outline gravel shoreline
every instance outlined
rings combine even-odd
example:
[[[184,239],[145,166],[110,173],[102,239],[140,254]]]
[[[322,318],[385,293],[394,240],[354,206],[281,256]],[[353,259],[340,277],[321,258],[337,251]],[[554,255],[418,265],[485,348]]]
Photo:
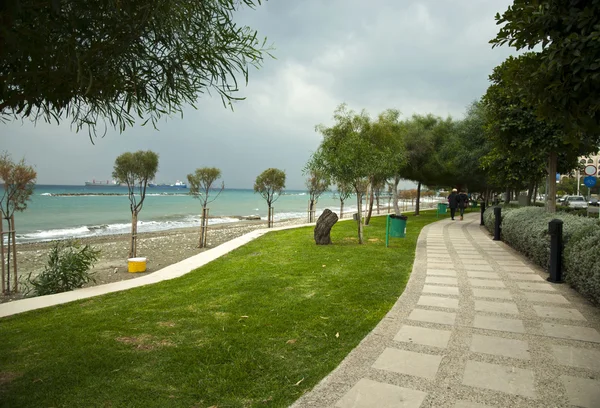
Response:
[[[266,221],[258,220],[246,220],[238,222],[209,226],[207,239],[209,247],[202,249],[197,248],[199,236],[199,227],[185,228],[163,231],[139,233],[138,256],[148,258],[147,271],[143,273],[128,273],[127,268],[130,235],[126,234],[81,238],[77,240],[82,244],[88,244],[101,251],[99,259],[92,270],[95,281],[84,286],[92,286],[140,277],[151,273],[207,250],[257,229],[266,228]],[[19,278],[22,283],[30,272],[34,276],[43,271],[52,242],[17,244],[17,261]],[[21,293],[8,296],[0,295],[0,303],[23,298],[25,287],[21,284],[19,288]],[[275,223],[275,227],[307,223],[305,218],[279,221]]]

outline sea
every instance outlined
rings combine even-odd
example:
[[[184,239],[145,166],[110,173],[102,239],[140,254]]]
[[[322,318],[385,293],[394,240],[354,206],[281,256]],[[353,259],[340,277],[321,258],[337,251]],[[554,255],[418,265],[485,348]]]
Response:
[[[25,211],[15,213],[16,243],[47,241],[61,239],[91,237],[127,233],[131,230],[131,214],[127,187],[117,187],[58,185],[37,185]],[[148,188],[142,210],[138,217],[138,232],[160,231],[188,227],[199,227],[200,223],[201,205],[200,201],[188,194],[188,189],[173,187],[157,187]],[[239,217],[258,216],[265,220],[268,212],[266,201],[251,189],[225,189],[209,206],[209,225],[239,222]],[[273,203],[275,220],[307,218],[308,206],[308,195],[306,191],[296,190],[287,190]],[[326,207],[338,213],[340,205],[339,198],[332,192],[326,192],[319,199],[317,205],[317,217]],[[357,207],[355,198],[351,196],[345,201],[344,214],[355,212]],[[216,191],[211,193],[211,197],[216,196]]]

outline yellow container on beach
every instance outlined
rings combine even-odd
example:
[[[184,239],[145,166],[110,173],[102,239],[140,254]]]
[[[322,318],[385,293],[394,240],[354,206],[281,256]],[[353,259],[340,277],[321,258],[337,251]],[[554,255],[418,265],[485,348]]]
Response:
[[[138,257],[134,258],[128,258],[128,272],[132,273],[145,272],[146,270],[147,259],[144,257]]]

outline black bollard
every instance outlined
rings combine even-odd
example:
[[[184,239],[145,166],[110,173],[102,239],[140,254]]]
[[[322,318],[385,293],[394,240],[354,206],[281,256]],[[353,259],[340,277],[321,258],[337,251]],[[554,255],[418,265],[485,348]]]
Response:
[[[493,240],[498,241],[502,240],[501,239],[501,207],[497,206],[494,209],[495,222],[494,231],[494,236]]]
[[[486,203],[487,202],[483,201],[481,203],[481,209],[480,224],[482,227],[485,223],[484,222],[484,214],[486,207]]]
[[[550,243],[550,250],[549,275],[548,281],[554,283],[563,283],[562,274],[562,257],[563,241],[562,243],[563,235],[563,221],[558,219],[554,219],[549,222],[549,232],[551,240]]]

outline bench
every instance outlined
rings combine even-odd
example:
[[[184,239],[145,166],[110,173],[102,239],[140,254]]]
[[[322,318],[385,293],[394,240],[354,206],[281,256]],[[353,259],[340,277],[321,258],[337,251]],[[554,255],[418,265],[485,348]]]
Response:
[[[591,214],[596,214],[600,213],[600,207],[590,206],[588,206],[587,209],[587,215],[589,216]]]

